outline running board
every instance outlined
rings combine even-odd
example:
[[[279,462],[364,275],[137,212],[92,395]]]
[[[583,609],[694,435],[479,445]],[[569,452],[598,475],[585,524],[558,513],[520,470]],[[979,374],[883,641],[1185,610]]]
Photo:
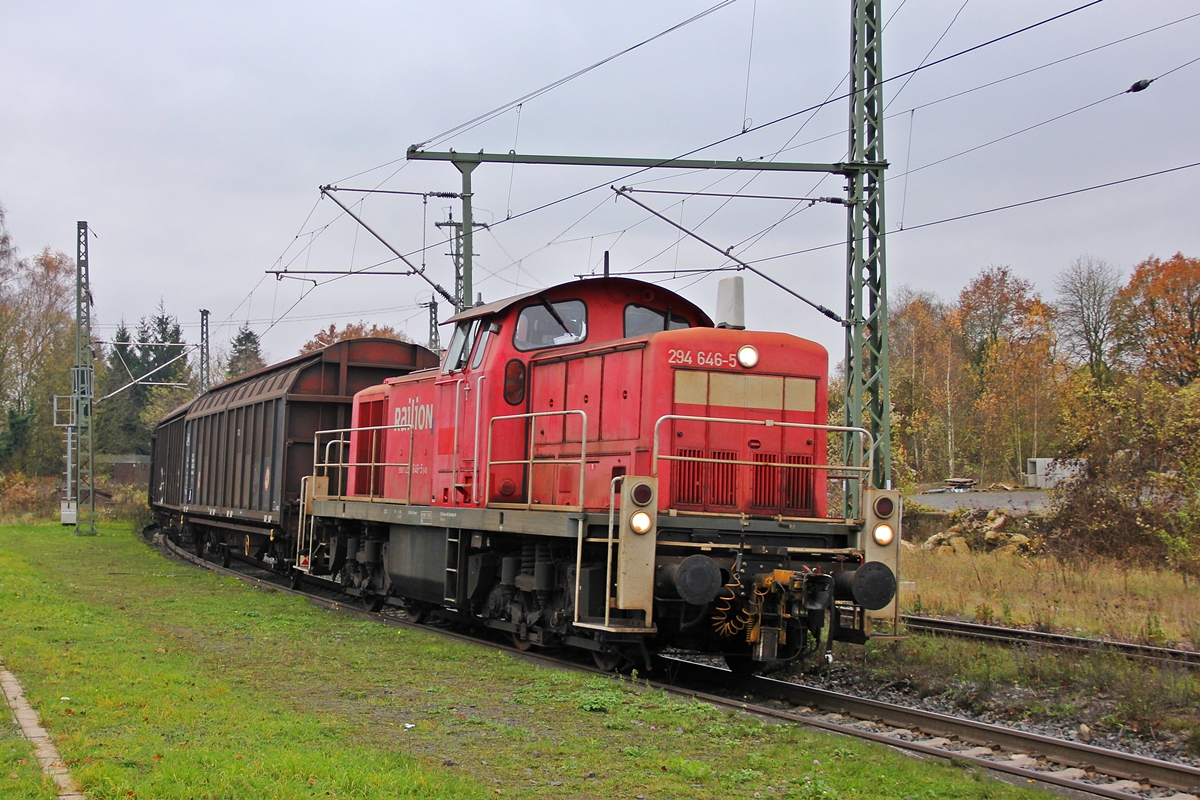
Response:
[[[617,621],[611,621],[607,626],[603,622],[595,623],[580,621],[572,623],[575,628],[598,631],[609,633],[638,634],[643,634],[648,635],[657,633],[657,629],[656,625],[652,624],[648,626],[639,624],[613,624]]]

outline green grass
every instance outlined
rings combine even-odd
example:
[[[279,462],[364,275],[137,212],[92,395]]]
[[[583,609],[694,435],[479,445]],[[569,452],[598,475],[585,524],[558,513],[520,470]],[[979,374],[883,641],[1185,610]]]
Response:
[[[42,774],[33,753],[33,748],[23,737],[20,730],[4,709],[0,707],[0,797],[13,800],[52,800],[58,795],[53,782]]]
[[[450,642],[423,632],[397,630],[316,608],[296,597],[259,589],[168,562],[118,526],[102,528],[102,536],[76,539],[54,525],[0,528],[0,655],[18,676],[76,778],[90,798],[348,798],[528,796],[533,797],[728,797],[999,798],[1035,796],[953,766],[908,759],[884,748],[761,721],[616,680],[532,666],[495,650]],[[0,794],[5,797],[47,797],[21,740],[0,737]]]

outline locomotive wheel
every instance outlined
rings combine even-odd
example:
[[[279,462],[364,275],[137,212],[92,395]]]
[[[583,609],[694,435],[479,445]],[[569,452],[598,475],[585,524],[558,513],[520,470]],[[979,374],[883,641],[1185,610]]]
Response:
[[[426,604],[406,599],[402,607],[409,622],[413,624],[420,624],[424,622],[428,615],[429,608]]]
[[[292,567],[289,574],[289,584],[291,589],[298,590],[303,582],[303,574],[297,567]]]
[[[384,596],[373,593],[364,592],[361,597],[364,608],[369,612],[375,613],[381,610],[384,604],[385,600]]]
[[[616,671],[621,662],[621,654],[615,650],[607,649],[603,651],[591,651],[592,656],[596,667],[603,672],[611,673]]]
[[[527,640],[522,640],[518,633],[512,633],[511,635],[514,646],[519,650],[524,652],[530,650],[534,644]]]
[[[230,550],[227,544],[222,544],[220,548],[221,556],[221,566],[228,569],[231,565],[231,557]]]

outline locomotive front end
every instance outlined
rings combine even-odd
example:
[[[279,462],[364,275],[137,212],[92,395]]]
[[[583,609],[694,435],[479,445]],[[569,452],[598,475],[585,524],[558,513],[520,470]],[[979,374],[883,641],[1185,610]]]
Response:
[[[732,666],[803,658],[837,640],[862,643],[871,635],[871,618],[894,617],[898,569],[900,493],[869,486],[872,445],[867,431],[826,424],[828,355],[821,345],[786,334],[709,328],[658,333],[647,346],[645,387],[654,425],[648,473],[657,480],[655,598],[659,636],[678,645],[725,654]],[[830,465],[827,453],[831,435],[841,451],[865,455],[861,463]]]

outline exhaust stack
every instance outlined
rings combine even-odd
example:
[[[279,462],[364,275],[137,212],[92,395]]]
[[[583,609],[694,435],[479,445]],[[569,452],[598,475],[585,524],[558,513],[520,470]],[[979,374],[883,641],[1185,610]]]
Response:
[[[718,284],[718,291],[716,315],[716,327],[740,330],[745,330],[744,291],[744,284],[743,279],[740,275],[720,280]]]

